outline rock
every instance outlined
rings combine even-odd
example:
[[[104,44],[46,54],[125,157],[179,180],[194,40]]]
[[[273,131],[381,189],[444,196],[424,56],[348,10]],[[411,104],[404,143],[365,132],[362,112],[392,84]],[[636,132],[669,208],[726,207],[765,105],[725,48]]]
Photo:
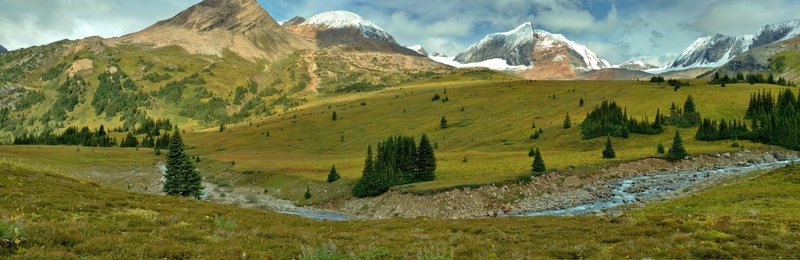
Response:
[[[508,204],[504,204],[501,208],[505,213],[508,213],[512,211],[513,210],[512,206]]]
[[[725,158],[731,158],[731,154],[729,153],[724,153],[721,155]]]

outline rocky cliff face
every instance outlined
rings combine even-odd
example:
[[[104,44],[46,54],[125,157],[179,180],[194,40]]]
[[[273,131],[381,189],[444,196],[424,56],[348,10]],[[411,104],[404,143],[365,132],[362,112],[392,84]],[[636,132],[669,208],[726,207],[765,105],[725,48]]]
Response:
[[[8,51],[4,46],[0,45],[0,53],[8,52]]]
[[[296,50],[313,48],[312,44],[287,30],[281,26],[254,0],[204,0],[171,18],[157,23],[139,32],[112,39],[110,43],[129,42],[148,44],[157,47],[176,45],[184,48],[190,53],[194,53],[210,55],[221,55],[223,49],[228,49],[249,60],[263,59],[274,60]]]

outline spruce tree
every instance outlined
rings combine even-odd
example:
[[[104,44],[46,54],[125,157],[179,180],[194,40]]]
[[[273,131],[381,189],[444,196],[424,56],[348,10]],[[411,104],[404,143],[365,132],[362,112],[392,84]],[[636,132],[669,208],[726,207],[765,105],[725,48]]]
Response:
[[[534,159],[532,165],[532,171],[535,176],[538,176],[545,172],[546,170],[545,164],[542,157],[540,150],[537,148],[535,151]]]
[[[337,181],[340,177],[336,169],[335,164],[334,164],[331,169],[328,176],[327,180],[329,183]]]
[[[582,107],[585,105],[584,99],[582,97],[579,101],[579,106]]]
[[[337,113],[334,111],[333,110],[332,117],[332,121],[336,121],[337,119]]]
[[[374,161],[371,146],[368,146],[367,152],[367,156],[365,160],[364,168],[362,172],[362,177],[357,181],[352,190],[353,195],[357,197],[363,197],[377,195],[379,194],[377,190],[377,179],[375,175]]]
[[[684,158],[688,156],[688,153],[683,146],[682,140],[679,131],[676,131],[676,133],[674,137],[672,146],[671,146],[667,155],[667,159],[672,160],[679,160]]]
[[[202,191],[202,176],[195,168],[192,162],[185,152],[180,132],[176,129],[170,140],[168,148],[167,161],[165,177],[165,182],[162,190],[168,195],[189,197],[199,199]]]
[[[310,191],[310,187],[308,185],[307,188],[304,194],[304,198],[307,200],[311,198],[312,196]]]
[[[657,153],[660,154],[664,154],[665,152],[665,148],[663,144],[661,143],[659,143],[657,147]]]
[[[611,140],[610,135],[607,139],[606,146],[604,150],[602,151],[602,155],[604,159],[612,159],[616,157],[615,151],[614,151]]]
[[[441,129],[445,129],[448,128],[448,123],[445,117],[443,116],[440,121],[440,127]]]
[[[535,156],[535,152],[533,148],[530,148],[528,152],[528,156],[530,157],[534,157]]]
[[[571,128],[571,122],[569,114],[567,112],[566,117],[564,121],[564,126],[563,124],[564,129],[568,129]]]
[[[433,147],[431,145],[427,135],[423,134],[420,140],[419,146],[417,149],[416,167],[417,171],[416,177],[416,181],[430,181],[435,179],[436,161]]]

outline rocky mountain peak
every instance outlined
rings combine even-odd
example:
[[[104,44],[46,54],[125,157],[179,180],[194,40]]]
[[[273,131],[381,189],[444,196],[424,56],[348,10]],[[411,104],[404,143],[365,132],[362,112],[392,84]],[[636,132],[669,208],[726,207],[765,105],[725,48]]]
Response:
[[[299,37],[277,23],[260,5],[256,0],[205,0],[192,6],[169,19],[161,21],[141,31],[110,40],[112,44],[116,42],[128,42],[148,44],[154,47],[175,46],[180,46],[190,53],[221,56],[224,49],[228,49],[242,57],[253,61],[257,59],[277,59],[296,50],[314,48],[312,43]]]
[[[236,33],[243,33],[258,28],[273,28],[279,26],[275,20],[258,4],[256,0],[204,0],[170,19],[157,23],[156,26],[172,26],[199,32],[210,31],[215,29],[230,31]]]
[[[530,57],[534,42],[534,31],[531,22],[526,22],[512,30],[505,32],[493,33],[486,36],[482,39],[469,47],[464,51],[456,56],[455,60],[461,63],[475,63],[493,59],[501,59],[506,61],[508,65],[517,66],[531,66]]]
[[[293,26],[299,25],[306,21],[306,19],[302,17],[298,16],[296,16],[292,18],[281,23],[284,27]]]
[[[8,52],[8,51],[4,46],[0,45],[0,53]]]

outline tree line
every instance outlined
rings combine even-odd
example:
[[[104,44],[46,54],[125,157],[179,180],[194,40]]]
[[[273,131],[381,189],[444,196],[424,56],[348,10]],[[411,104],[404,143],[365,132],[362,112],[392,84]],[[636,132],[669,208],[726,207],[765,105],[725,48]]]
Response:
[[[354,186],[352,190],[353,195],[357,197],[363,197],[380,195],[393,186],[417,182],[430,181],[435,179],[436,161],[433,149],[427,135],[422,134],[418,146],[413,137],[405,136],[395,136],[377,144],[377,154],[373,157],[372,146],[368,146],[364,169],[361,177]]]
[[[800,97],[794,95],[790,89],[780,91],[776,98],[769,92],[760,92],[752,94],[750,98],[750,103],[747,110],[746,119],[750,120],[749,130],[744,120],[727,121],[723,119],[718,122],[706,118],[696,135],[696,139],[708,141],[732,139],[744,139],[762,143],[781,146],[793,150],[800,150],[800,103]]]
[[[92,131],[89,127],[84,127],[80,129],[76,126],[68,127],[61,134],[56,134],[49,131],[36,135],[26,133],[15,138],[13,144],[16,145],[79,145],[89,147],[109,147],[117,145],[117,141],[108,135],[103,125],[101,125],[96,131]]]
[[[720,76],[719,72],[715,72],[713,78],[709,82],[709,84],[716,85],[721,85],[737,83],[749,83],[750,85],[759,84],[769,84],[785,86],[796,86],[795,82],[786,79],[782,77],[776,79],[773,74],[769,74],[766,78],[763,74],[757,73],[752,73],[744,74],[740,72],[734,76],[730,76],[727,74]]]

